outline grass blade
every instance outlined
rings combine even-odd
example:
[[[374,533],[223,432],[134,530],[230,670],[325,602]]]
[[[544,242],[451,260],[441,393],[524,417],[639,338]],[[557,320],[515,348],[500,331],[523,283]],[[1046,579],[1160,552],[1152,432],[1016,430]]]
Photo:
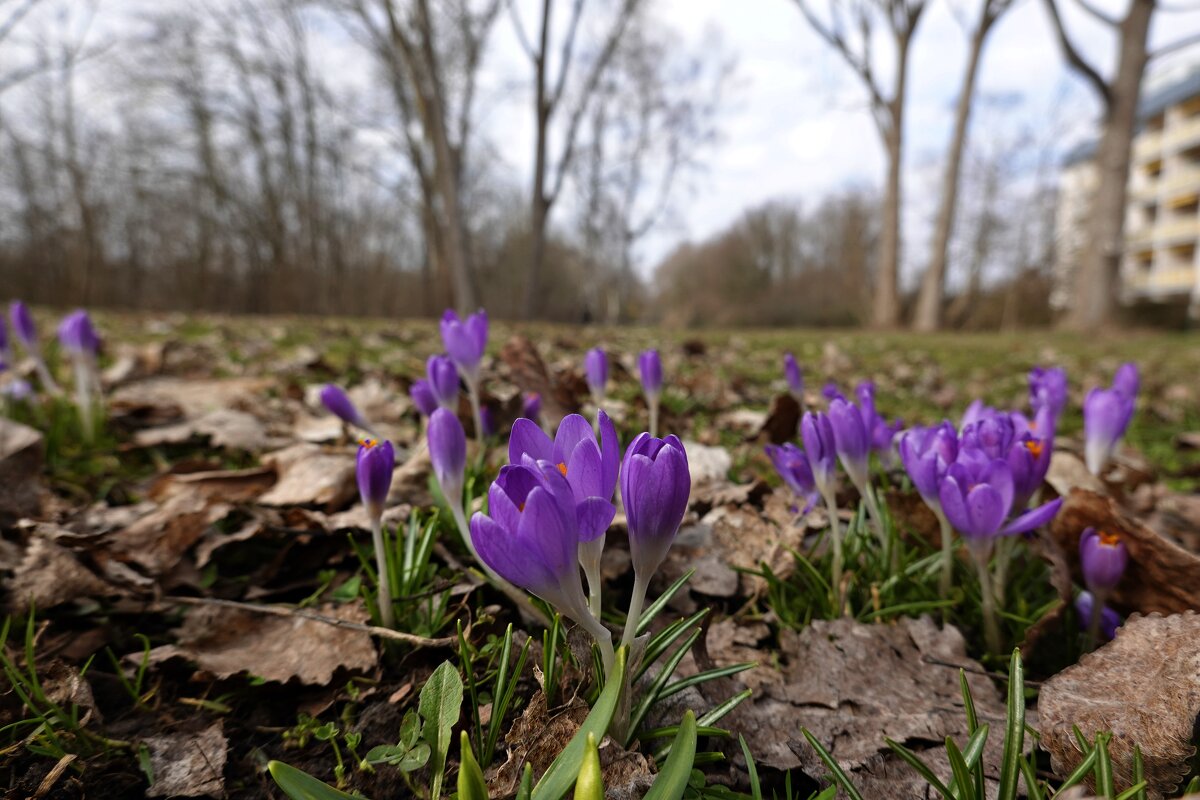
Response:
[[[643,800],[679,800],[687,787],[692,768],[696,760],[697,726],[694,713],[689,709],[685,714],[678,733],[671,747],[671,753],[652,785]]]
[[[847,795],[852,800],[863,800],[863,798],[844,771],[831,755],[815,738],[805,727],[800,731],[821,760],[830,771],[833,780]]]
[[[1023,752],[1025,721],[1025,704],[1023,678],[1023,666],[1018,649],[1014,649],[1010,662],[1007,710],[1007,721],[998,791],[998,800],[1016,800],[1017,795],[1020,764]]]

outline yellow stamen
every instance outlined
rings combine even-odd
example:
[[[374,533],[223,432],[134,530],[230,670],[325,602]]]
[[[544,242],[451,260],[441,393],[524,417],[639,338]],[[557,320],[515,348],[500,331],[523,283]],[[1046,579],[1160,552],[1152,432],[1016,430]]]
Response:
[[[1043,448],[1043,444],[1040,440],[1032,439],[1025,442],[1025,446],[1035,459],[1041,456]]]
[[[378,445],[379,441],[373,438],[364,438],[359,440],[359,444],[366,449],[370,449]]]
[[[1110,546],[1114,547],[1120,543],[1121,539],[1120,535],[1116,532],[1100,530],[1097,534],[1102,545]]]

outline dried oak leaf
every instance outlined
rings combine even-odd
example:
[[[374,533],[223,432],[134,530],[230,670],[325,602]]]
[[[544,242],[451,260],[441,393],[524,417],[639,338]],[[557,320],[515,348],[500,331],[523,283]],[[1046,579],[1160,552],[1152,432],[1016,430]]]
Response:
[[[43,492],[40,477],[42,473],[43,455],[43,437],[37,430],[0,416],[0,526],[7,526],[22,517],[37,517],[41,515]]]
[[[329,684],[337,670],[342,669],[357,673],[371,672],[377,664],[378,655],[369,634],[297,616],[278,616],[212,606],[201,606],[189,611],[178,633],[178,644],[158,647],[151,652],[151,661],[157,663],[177,656],[194,661],[200,669],[222,679],[245,672],[281,684],[295,678],[304,684],[322,686]],[[360,606],[348,604],[336,605],[328,604],[314,610],[319,614],[355,622],[365,622],[368,616]]]
[[[265,448],[269,442],[264,424],[252,414],[232,409],[217,409],[197,417],[174,424],[150,428],[136,432],[133,440],[135,445],[142,447],[151,447],[169,444],[181,444],[197,439],[207,439],[212,447],[236,451],[257,452]]]
[[[1131,785],[1134,744],[1141,748],[1149,796],[1159,798],[1173,791],[1188,771],[1195,748],[1192,740],[1200,708],[1200,616],[1192,612],[1165,616],[1132,616],[1119,630],[1114,640],[1043,684],[1037,701],[1043,747],[1051,753],[1053,769],[1059,775],[1069,774],[1083,758],[1073,735],[1073,726],[1077,726],[1090,741],[1099,732],[1112,731],[1113,738],[1109,745],[1118,791]]]
[[[305,505],[323,506],[327,511],[332,511],[346,504],[357,495],[354,454],[348,450],[329,451],[308,443],[301,443],[263,456],[263,465],[275,469],[279,481],[269,490],[258,498],[259,503],[272,506]]]
[[[523,393],[537,393],[541,396],[543,413],[546,420],[555,423],[567,414],[579,412],[582,398],[577,393],[577,382],[563,380],[551,375],[532,340],[520,335],[515,335],[506,342],[501,351],[500,358],[509,368],[512,380]]]
[[[273,378],[186,379],[171,377],[159,377],[127,384],[113,394],[109,402],[117,416],[135,419],[149,419],[160,422],[180,418],[196,418],[213,411],[231,408],[250,410],[261,400],[261,394],[273,384]]]
[[[123,594],[121,590],[93,572],[81,562],[71,550],[57,543],[50,536],[39,534],[36,530],[7,588],[7,606],[17,615],[32,607],[45,610],[77,599]]]
[[[1078,544],[1080,533],[1089,526],[1119,533],[1129,552],[1129,563],[1122,579],[1111,596],[1111,603],[1119,608],[1144,613],[1157,612],[1167,614],[1200,609],[1200,557],[1169,541],[1127,514],[1111,499],[1083,489],[1076,489],[1071,491],[1051,526],[1051,534],[1066,554],[1075,575],[1079,577]]]
[[[223,723],[219,720],[200,731],[180,731],[146,738],[141,741],[149,751],[153,780],[146,793],[150,797],[173,797],[224,796],[224,781],[223,772],[228,754],[228,743],[223,731]]]
[[[178,564],[188,550],[202,537],[209,526],[228,515],[232,507],[222,502],[215,502],[202,492],[188,490],[177,486],[165,500],[150,513],[140,518],[124,529],[110,535],[103,551],[97,553],[97,560],[105,561],[108,557],[127,564],[135,564],[148,574],[156,576],[166,574]]]
[[[778,394],[773,398],[770,409],[756,436],[760,437],[765,434],[770,443],[779,444],[795,440],[797,434],[801,413],[800,404],[788,393]]]

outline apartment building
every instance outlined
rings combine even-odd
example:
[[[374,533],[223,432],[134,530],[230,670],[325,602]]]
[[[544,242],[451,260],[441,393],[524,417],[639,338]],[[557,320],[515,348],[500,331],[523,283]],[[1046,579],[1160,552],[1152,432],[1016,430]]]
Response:
[[[1186,306],[1190,317],[1200,319],[1200,65],[1194,64],[1187,71],[1148,87],[1140,111],[1139,130],[1134,141],[1125,224],[1125,250],[1121,274],[1121,297],[1124,304]],[[1057,259],[1052,303],[1059,308],[1069,305],[1075,266],[1083,250],[1090,199],[1099,181],[1093,160],[1094,144],[1086,144],[1067,155],[1062,168],[1056,223]]]

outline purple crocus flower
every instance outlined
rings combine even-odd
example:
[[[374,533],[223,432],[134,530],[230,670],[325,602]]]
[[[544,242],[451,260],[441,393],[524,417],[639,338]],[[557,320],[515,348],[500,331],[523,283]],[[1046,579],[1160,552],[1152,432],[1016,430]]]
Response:
[[[94,358],[98,355],[100,346],[100,339],[87,312],[81,309],[73,312],[65,317],[61,322],[58,329],[58,335],[61,346],[73,357]]]
[[[488,336],[488,318],[486,312],[482,309],[463,321],[454,309],[446,309],[439,325],[445,349],[451,360],[455,363],[464,379],[470,381],[475,381],[478,376],[479,366],[486,348]]]
[[[860,409],[849,401],[836,397],[830,404],[828,415],[834,434],[837,454],[852,481],[861,491],[867,482],[871,439]]]
[[[790,352],[784,353],[784,376],[790,392],[797,400],[802,402],[804,390],[804,382],[803,373],[793,354]]]
[[[13,401],[19,402],[28,400],[34,397],[35,393],[32,384],[23,379],[15,379],[4,385],[0,392],[4,396]]]
[[[32,315],[25,304],[21,301],[17,300],[10,305],[10,319],[16,337],[26,349],[32,352],[36,350],[38,346],[36,328]]]
[[[509,459],[511,463],[552,467],[565,477],[572,490],[578,522],[580,541],[589,542],[603,535],[614,517],[616,508],[612,501],[617,482],[620,465],[620,447],[613,421],[601,410],[598,415],[600,434],[599,439],[589,422],[579,414],[565,416],[553,440],[535,423],[528,419],[518,419],[513,425],[509,441]]]
[[[1042,486],[1049,468],[1054,446],[1053,432],[1052,428],[1046,436],[1039,437],[1029,433],[1024,433],[1012,444],[1006,457],[1013,475],[1014,485],[1014,509],[1024,509]]]
[[[941,480],[952,463],[957,459],[959,444],[958,433],[949,421],[944,421],[938,426],[912,428],[900,437],[899,450],[903,466],[923,500],[932,509],[940,513],[941,507],[938,495]]]
[[[1085,399],[1083,406],[1085,437],[1085,459],[1088,469],[1095,475],[1100,475],[1122,437],[1126,431],[1134,413],[1134,399],[1118,389],[1092,389]]]
[[[656,349],[649,349],[639,355],[638,362],[640,377],[644,392],[651,397],[656,397],[661,391],[663,383],[663,370],[660,355]]]
[[[980,399],[977,399],[969,405],[960,421],[960,429],[964,430],[969,426],[984,418],[998,415],[999,413],[995,408],[987,405]]]
[[[685,448],[674,434],[662,439],[641,432],[626,449],[620,471],[620,488],[628,524],[629,544],[636,580],[645,581],[658,569],[675,537],[687,507],[691,485],[690,473]]]
[[[1082,591],[1076,597],[1074,605],[1081,629],[1086,630],[1090,627],[1095,611],[1095,597],[1089,591]],[[1114,610],[1106,605],[1102,605],[1100,611],[1098,634],[1106,640],[1111,640],[1115,638],[1116,633],[1122,622],[1120,615]]]
[[[434,473],[443,494],[452,507],[460,503],[463,485],[466,460],[466,436],[461,423],[453,412],[444,408],[437,408],[430,416],[427,434],[427,440]]]
[[[589,618],[578,566],[579,533],[573,491],[566,478],[553,466],[532,466],[527,463],[505,465],[488,490],[488,515],[476,512],[470,522],[471,540],[482,561],[503,578],[543,599],[577,622],[587,624]]]
[[[964,427],[961,436],[962,449],[979,451],[989,459],[1006,458],[1016,439],[1016,430],[1011,415],[993,411],[989,413],[984,412],[974,421]]]
[[[606,352],[602,348],[596,347],[587,351],[584,360],[584,366],[587,384],[594,398],[602,398],[605,394],[608,377],[608,360]]]
[[[1135,363],[1125,362],[1117,369],[1114,375],[1112,388],[1128,398],[1131,402],[1136,399],[1140,386],[1140,378],[1139,371]]]
[[[390,488],[395,464],[394,448],[391,442],[368,438],[361,440],[357,456],[357,480],[362,501],[371,519],[377,521],[381,518]]]
[[[540,393],[532,392],[524,394],[522,408],[522,418],[528,419],[537,422],[541,415],[542,402]]]
[[[319,396],[322,403],[328,411],[346,423],[368,431],[372,430],[371,426],[360,413],[344,390],[334,384],[326,384],[321,390]]]
[[[429,417],[439,406],[437,398],[429,381],[425,379],[419,379],[412,384],[409,390],[410,397],[422,416]]]
[[[479,419],[482,436],[486,438],[495,435],[496,429],[494,418],[490,407],[486,406],[481,406],[479,410]]]
[[[0,357],[4,357],[7,358],[9,351],[9,345],[7,329],[7,325],[1,315],[0,318]]]
[[[790,442],[781,446],[767,445],[764,449],[780,477],[796,496],[805,500],[806,504],[801,513],[807,513],[819,496],[812,469],[803,450]]]
[[[939,485],[939,499],[943,512],[951,524],[969,543],[981,545],[994,537],[1018,534],[1031,530],[1047,522],[1054,517],[1062,503],[1061,498],[1028,511],[1010,521],[1009,518],[1014,509],[1015,487],[1011,468],[1006,460],[974,457],[963,459],[961,452],[959,460],[949,466]]]
[[[828,497],[836,490],[836,475],[837,451],[834,431],[828,415],[823,412],[805,412],[801,422],[801,436],[804,446],[804,451],[809,461],[816,486],[822,495]]]
[[[457,408],[458,400],[458,373],[454,363],[449,357],[442,355],[433,355],[427,360],[426,373],[428,385],[436,401],[438,406],[453,410]]]
[[[1043,409],[1048,409],[1051,417],[1056,423],[1068,401],[1068,382],[1065,370],[1060,367],[1047,368],[1036,366],[1030,372],[1028,378],[1029,384],[1030,406],[1035,414]]]
[[[1097,531],[1089,526],[1081,535],[1079,546],[1081,569],[1085,584],[1094,595],[1103,597],[1118,584],[1126,568],[1128,560],[1127,549],[1119,534],[1105,530]]]
[[[839,388],[836,383],[832,381],[827,381],[822,388],[822,396],[828,401],[832,401],[836,399],[846,399],[844,395]]]

